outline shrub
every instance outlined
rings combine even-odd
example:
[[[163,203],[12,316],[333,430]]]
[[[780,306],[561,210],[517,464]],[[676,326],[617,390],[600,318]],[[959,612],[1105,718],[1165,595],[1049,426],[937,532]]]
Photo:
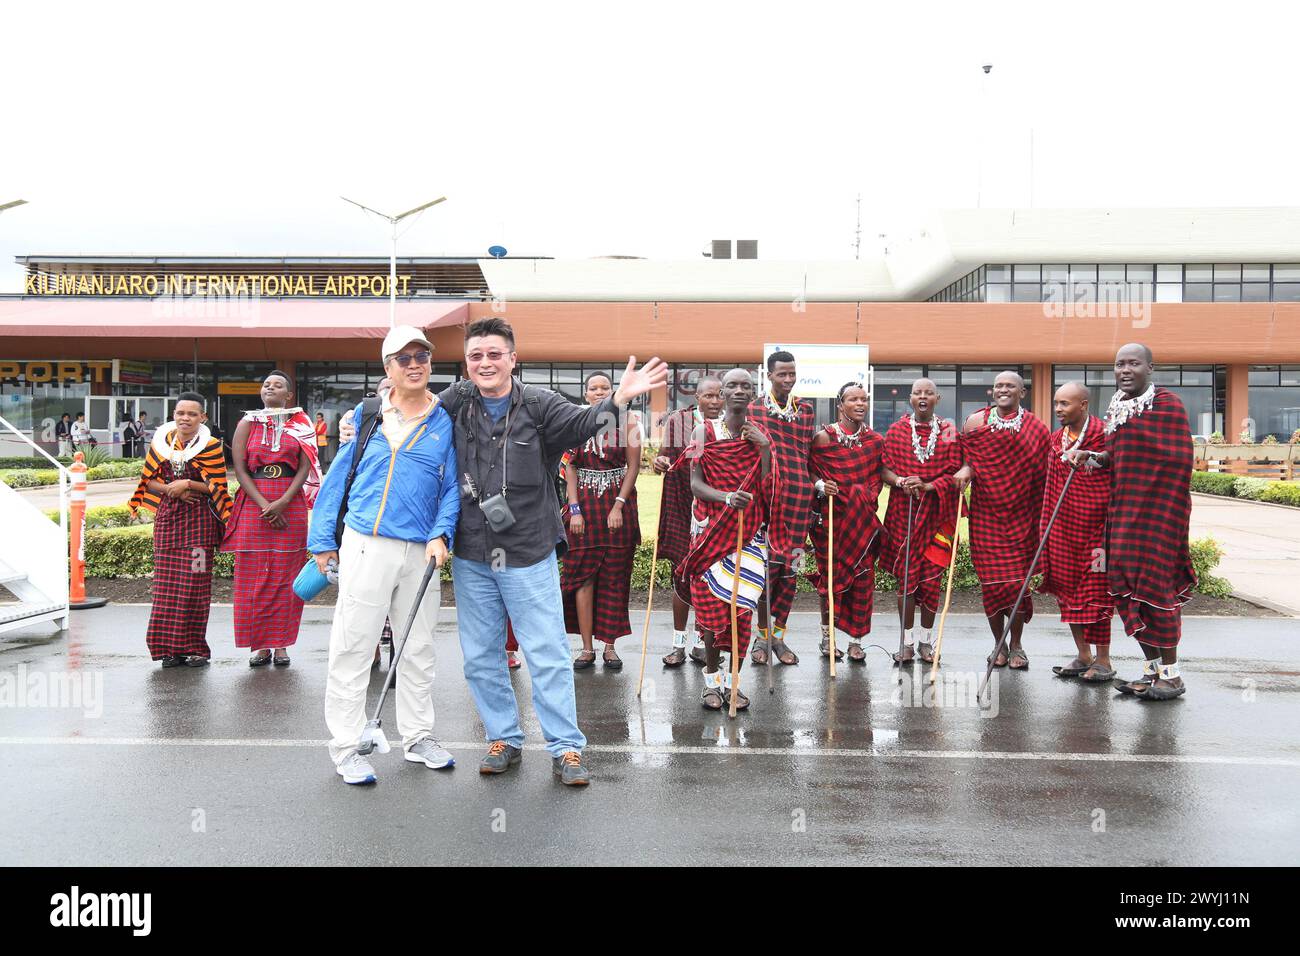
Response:
[[[1234,493],[1235,477],[1231,475],[1208,472],[1194,471],[1191,477],[1191,490],[1202,493],[1232,497]]]
[[[1255,440],[1249,428],[1243,428],[1239,434],[1238,439],[1238,444],[1254,444]]]
[[[1289,439],[1289,443],[1294,444],[1300,444],[1300,428],[1297,428],[1292,434]]]
[[[1262,445],[1278,445],[1279,443],[1277,436],[1271,433],[1263,437],[1260,443]]]
[[[1212,574],[1213,569],[1219,564],[1223,553],[1217,542],[1210,536],[1189,542],[1189,550],[1192,564],[1197,577],[1196,593],[1218,598],[1225,598],[1231,596],[1232,588],[1230,581]]]
[[[97,445],[80,445],[76,450],[81,452],[83,462],[89,470],[112,461],[109,451],[105,448]]]
[[[1211,444],[1220,445],[1224,443],[1224,437],[1222,433],[1223,432],[1215,431],[1208,437],[1208,443]]]
[[[1238,498],[1246,500],[1259,500],[1261,494],[1268,484],[1267,480],[1246,476],[1235,478],[1233,485],[1233,495]]]
[[[1268,483],[1267,487],[1260,493],[1259,500],[1272,503],[1300,507],[1300,484],[1295,482],[1279,481],[1273,481]]]

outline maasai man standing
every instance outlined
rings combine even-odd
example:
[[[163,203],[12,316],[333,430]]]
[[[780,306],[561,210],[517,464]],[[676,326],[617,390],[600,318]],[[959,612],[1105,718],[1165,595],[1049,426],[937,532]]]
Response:
[[[694,431],[692,446],[673,467],[689,467],[694,501],[692,512],[692,544],[677,582],[688,587],[698,630],[705,636],[707,648],[703,705],[717,711],[730,704],[732,690],[730,669],[721,673],[721,652],[731,647],[731,608],[734,592],[737,611],[737,670],[742,663],[749,643],[751,618],[764,588],[769,545],[765,525],[776,533],[780,526],[779,470],[768,437],[746,414],[755,390],[747,370],[736,368],[725,374],[721,387],[726,409],[720,422],[706,421]],[[737,538],[744,532],[738,588],[736,582]],[[749,700],[736,689],[738,710],[748,708]],[[779,538],[772,546],[789,546]]]
[[[617,638],[631,633],[628,605],[634,554],[641,538],[635,485],[640,463],[640,429],[634,412],[626,411],[616,428],[605,428],[566,454],[565,478],[567,490],[567,546],[562,565],[561,584],[567,633],[579,633],[584,649],[572,663],[576,671],[594,666],[593,639],[604,642],[603,662],[605,667],[618,671],[624,665],[613,647]],[[592,373],[583,388],[588,406],[598,405],[613,392],[612,380],[605,373]]]
[[[1177,395],[1150,382],[1153,357],[1148,347],[1137,343],[1123,346],[1117,353],[1114,369],[1118,388],[1106,415],[1107,451],[1091,455],[1113,470],[1106,550],[1109,589],[1127,633],[1137,639],[1146,658],[1142,675],[1134,681],[1116,683],[1118,690],[1152,700],[1168,700],[1186,692],[1177,661],[1177,648],[1181,635],[1181,605],[1189,601],[1196,579],[1189,555],[1190,486],[1193,452],[1186,410]],[[1075,451],[1071,458],[1080,459],[1083,453]]]
[[[205,636],[210,610],[213,559],[231,511],[222,443],[207,430],[204,398],[196,392],[181,392],[173,408],[174,421],[157,428],[147,452],[139,484],[128,505],[133,516],[141,506],[156,513],[153,529],[152,607],[146,638],[151,657],[166,667],[184,665],[199,667],[208,665],[211,652]]]
[[[1039,543],[1039,524],[1050,434],[1046,426],[1021,404],[1026,393],[1022,376],[1006,370],[995,377],[992,405],[975,413],[964,422],[962,439],[971,476],[969,531],[972,562],[980,581],[984,610],[995,639],[1000,640]],[[1023,628],[1033,615],[1032,600],[1027,592],[1011,625],[1009,650],[1004,648],[993,665],[1027,670],[1030,661],[1021,644]]]
[[[315,429],[301,407],[289,407],[294,391],[287,374],[276,369],[267,375],[260,388],[264,409],[247,411],[236,428],[231,442],[233,471],[239,486],[221,550],[235,554],[233,605],[235,646],[254,650],[249,662],[252,667],[265,666],[273,660],[277,667],[291,663],[286,648],[296,644],[304,603],[293,591],[293,581],[307,559],[308,514],[321,484]]]
[[[1108,592],[1104,545],[1105,527],[1110,495],[1110,472],[1096,464],[1093,453],[1103,453],[1106,445],[1103,421],[1090,415],[1090,394],[1082,382],[1067,382],[1054,395],[1054,411],[1062,427],[1052,434],[1040,523],[1040,535],[1060,499],[1061,505],[1037,568],[1044,575],[1040,590],[1057,597],[1062,622],[1069,625],[1077,647],[1077,656],[1068,664],[1052,668],[1059,677],[1076,677],[1092,683],[1110,682],[1115,676],[1109,656],[1113,603]],[[1064,499],[1059,498],[1066,478],[1072,468],[1076,470]]]
[[[874,565],[882,527],[877,515],[878,498],[882,485],[884,438],[865,423],[869,402],[865,388],[855,381],[841,387],[837,402],[838,420],[817,433],[812,442],[809,464],[818,497],[818,513],[811,532],[818,571],[815,583],[822,600],[822,655],[829,657],[828,590],[827,576],[830,539],[828,513],[831,501],[835,502],[833,579],[836,627],[849,635],[848,657],[852,661],[865,662],[861,639],[870,632],[874,590]],[[843,651],[836,649],[836,660],[843,658]]]
[[[782,527],[769,536],[789,541],[788,550],[773,549],[771,556],[773,565],[769,587],[770,610],[760,603],[759,612],[759,639],[754,642],[753,661],[759,665],[767,661],[769,634],[777,660],[783,664],[796,665],[799,659],[783,640],[787,620],[797,588],[796,550],[802,552],[806,545],[813,507],[812,480],[808,473],[808,455],[816,428],[814,408],[811,403],[795,397],[792,392],[797,380],[794,355],[787,351],[775,351],[767,359],[769,390],[762,398],[751,403],[747,416],[771,438],[773,456],[780,472],[783,499],[781,503]]]
[[[664,476],[658,530],[658,557],[669,561],[675,575],[690,546],[690,528],[689,519],[692,499],[687,468],[670,470],[690,442],[692,433],[706,421],[716,421],[722,413],[721,380],[711,374],[697,382],[695,395],[698,404],[669,413],[663,420],[661,448],[652,463],[653,471]],[[686,659],[687,629],[690,605],[673,589],[673,650],[662,659],[668,667],[680,666]],[[695,643],[689,657],[698,664],[705,664],[706,648],[697,630]]]
[[[962,447],[955,424],[935,415],[941,396],[932,380],[923,377],[913,383],[909,401],[913,411],[897,420],[885,435],[884,465],[888,470],[884,481],[896,490],[889,495],[879,562],[882,569],[898,579],[900,612],[904,622],[904,647],[893,656],[899,664],[913,661],[918,651],[924,663],[933,661],[931,633],[939,601],[939,581],[948,566],[956,520],[956,502],[971,474],[963,462]],[[913,506],[910,557],[905,573],[909,496]],[[915,607],[920,600],[922,633],[918,648],[913,633]],[[906,577],[907,593],[903,593]]]

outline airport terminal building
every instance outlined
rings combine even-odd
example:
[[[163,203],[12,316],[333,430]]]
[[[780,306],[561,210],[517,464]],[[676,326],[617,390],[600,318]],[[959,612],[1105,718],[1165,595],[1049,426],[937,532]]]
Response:
[[[934,214],[905,235],[887,235],[870,255],[843,261],[784,261],[725,257],[731,245],[715,242],[713,257],[693,260],[406,257],[398,259],[396,322],[426,328],[435,347],[434,382],[450,382],[461,373],[463,325],[485,315],[502,315],[515,326],[523,381],[552,387],[577,400],[583,378],[593,370],[619,371],[629,355],[662,357],[672,365],[668,389],[649,402],[650,413],[689,404],[701,375],[737,366],[757,367],[766,342],[866,344],[873,370],[874,424],[881,431],[905,411],[909,384],[922,373],[935,380],[943,394],[941,414],[965,414],[987,403],[994,375],[1009,367],[1026,376],[1033,410],[1050,422],[1053,387],[1072,378],[1086,380],[1100,409],[1112,393],[1111,363],[1118,345],[1144,341],[1157,356],[1156,380],[1185,401],[1193,433],[1289,437],[1300,425],[1300,208],[1133,210],[966,210]],[[378,348],[389,323],[389,260],[379,257],[68,256],[30,254],[18,258],[26,270],[23,290],[0,297],[0,416],[40,439],[62,412],[83,411],[100,442],[112,442],[127,419],[145,410],[153,421],[170,414],[169,398],[188,388],[209,395],[211,420],[228,436],[244,410],[258,404],[257,384],[275,366],[296,375],[299,405],[324,414],[335,436],[338,417],[382,377]],[[818,414],[829,417],[830,401],[821,399]]]

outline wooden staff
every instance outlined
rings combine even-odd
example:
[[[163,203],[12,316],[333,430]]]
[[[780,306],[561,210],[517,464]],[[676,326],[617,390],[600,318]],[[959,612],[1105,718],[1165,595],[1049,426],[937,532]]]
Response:
[[[930,675],[930,684],[934,685],[936,673],[940,662],[942,640],[946,618],[949,609],[955,574],[955,568],[960,537],[960,521],[962,516],[963,494],[959,492],[957,504],[957,515],[952,544],[952,552],[949,569],[944,603],[940,617],[937,631],[933,663]]]
[[[835,616],[833,579],[834,557],[834,495],[829,495],[827,499],[828,503],[828,549],[827,568],[828,584],[827,591],[829,615],[830,678],[836,678]]]
[[[643,631],[643,639],[641,649],[641,660],[638,681],[637,697],[640,698],[642,689],[648,638],[648,633],[657,567],[658,536],[656,535],[652,549],[652,557],[650,574],[649,593]]]
[[[744,512],[740,511],[738,515],[737,547],[734,563],[733,585],[730,604],[731,626],[731,667],[730,672],[732,681],[731,698],[729,709],[729,718],[735,718],[737,711],[737,702],[739,694],[738,617],[737,602],[744,543]]]

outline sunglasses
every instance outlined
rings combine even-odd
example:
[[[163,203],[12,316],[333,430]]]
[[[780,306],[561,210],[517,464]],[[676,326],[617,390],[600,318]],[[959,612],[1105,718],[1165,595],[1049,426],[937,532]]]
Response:
[[[477,351],[466,354],[467,362],[476,364],[481,362],[485,359],[491,362],[499,362],[509,355],[509,352],[500,350],[490,350],[492,351],[482,352]]]
[[[422,350],[415,353],[406,354],[406,353],[394,355],[392,358],[401,368],[405,369],[410,365],[412,361],[419,365],[429,365],[432,353],[428,350]]]

